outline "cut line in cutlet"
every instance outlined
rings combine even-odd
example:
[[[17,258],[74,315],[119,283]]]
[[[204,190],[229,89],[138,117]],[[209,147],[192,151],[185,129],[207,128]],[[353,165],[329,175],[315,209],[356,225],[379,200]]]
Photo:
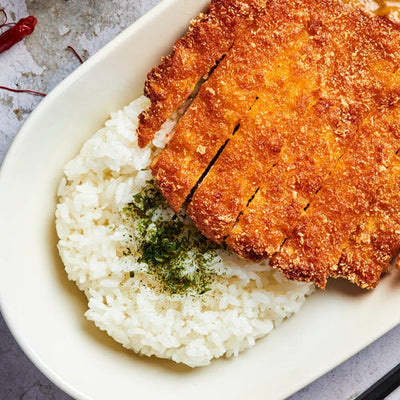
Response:
[[[225,242],[238,254],[244,257],[257,260],[272,256],[292,232],[301,214],[308,209],[310,203],[330,172],[349,147],[363,118],[381,106],[378,94],[383,92],[397,81],[393,72],[400,61],[400,57],[393,59],[387,57],[388,49],[392,52],[400,47],[399,34],[392,29],[393,25],[366,15],[357,9],[347,14],[343,13],[331,23],[323,24],[310,24],[318,27],[315,38],[324,42],[325,53],[322,64],[313,69],[321,78],[320,96],[315,105],[295,121],[298,133],[282,153],[273,169],[269,171],[261,182],[259,191],[250,204],[244,211]],[[397,39],[391,37],[397,35]]]
[[[265,8],[266,0],[213,0],[206,11],[192,21],[185,36],[175,42],[171,54],[163,58],[160,65],[152,70],[148,75],[145,85],[144,93],[151,101],[150,107],[139,115],[138,142],[140,147],[144,147],[154,138],[154,134],[160,129],[162,125],[172,114],[192,93],[196,85],[204,76],[208,75],[213,68],[232,46],[236,37],[242,33],[258,14],[260,8]]]
[[[319,172],[323,174],[328,166],[336,162],[342,151],[341,142],[336,147],[334,130],[326,122],[327,106],[332,98],[336,103],[338,97],[349,102],[354,95],[354,89],[351,94],[349,88],[339,90],[335,87],[334,78],[345,57],[337,49],[346,38],[345,29],[335,41],[331,39],[332,33],[325,25],[334,24],[337,31],[338,17],[347,18],[345,12],[351,13],[353,8],[344,8],[338,4],[318,2],[318,20],[313,19],[316,10],[310,2],[310,18],[305,25],[302,33],[282,55],[280,66],[270,78],[265,89],[258,100],[242,121],[241,127],[225,148],[207,176],[196,191],[187,211],[195,224],[205,236],[219,243],[226,238],[259,186],[277,180],[276,184],[270,185],[272,204],[277,207],[284,207],[284,194],[280,185],[285,186],[284,178],[288,175],[288,171],[299,169],[300,164],[291,165],[296,156],[305,158],[309,162],[309,152],[323,159],[331,149],[325,145],[334,143],[332,152]],[[319,179],[315,179],[303,189],[308,194],[313,194],[319,187]],[[260,259],[264,256],[269,241],[265,241]],[[331,53],[342,61],[338,66],[332,59]],[[329,133],[318,136],[328,125]],[[353,136],[348,133],[344,142],[348,142]],[[287,197],[297,189],[290,187]],[[278,221],[281,217],[280,213],[275,213]],[[346,126],[355,125],[352,120]],[[281,174],[281,183],[276,177]],[[278,248],[282,241],[278,238]],[[303,208],[299,207],[298,215]]]
[[[343,251],[338,264],[332,271],[331,276],[335,278],[343,277],[348,279],[359,286],[366,289],[373,289],[377,285],[382,273],[390,267],[392,259],[398,252],[400,248],[400,158],[397,153],[390,175],[382,187],[378,190],[376,198],[367,214],[363,218],[361,222],[352,233],[349,239],[347,247]]]
[[[252,26],[236,42],[208,80],[204,83],[196,97],[182,118],[178,123],[170,141],[162,153],[153,160],[151,167],[156,182],[161,192],[175,212],[179,212],[182,205],[222,145],[230,137],[242,118],[252,106],[277,68],[279,58],[301,32],[306,14],[301,1],[295,2],[297,6],[288,8],[288,3],[283,0],[272,4],[254,22]]]
[[[192,188],[183,205],[183,209],[184,207],[186,209],[188,204],[190,204],[194,194],[199,186],[208,174],[210,170],[231,139],[227,139],[218,150],[217,152],[207,167],[202,174],[194,187]],[[233,137],[238,129],[239,129],[240,125],[238,124],[234,129],[232,135]]]
[[[396,153],[400,146],[400,126],[398,122],[400,115],[400,86],[389,91],[383,98],[392,100],[384,102],[381,108],[366,118],[360,128],[360,133],[353,142],[350,149],[340,160],[337,166],[316,196],[306,212],[302,214],[292,234],[272,260],[272,266],[281,270],[288,279],[315,282],[320,288],[325,288],[327,279],[335,271],[343,250],[348,246],[351,233],[355,230],[376,199],[378,189],[383,185],[392,172],[391,167],[397,155]],[[343,276],[351,278],[351,274],[348,270]]]

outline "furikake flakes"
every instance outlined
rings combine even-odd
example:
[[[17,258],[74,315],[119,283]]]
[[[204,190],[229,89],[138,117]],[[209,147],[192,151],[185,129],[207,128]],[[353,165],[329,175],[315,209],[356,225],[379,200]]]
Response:
[[[134,248],[134,253],[138,255],[137,261],[147,264],[147,273],[152,275],[160,284],[161,288],[171,294],[184,294],[188,293],[203,294],[211,289],[216,273],[211,267],[218,257],[216,250],[219,246],[207,239],[192,225],[185,224],[185,217],[173,214],[165,200],[155,185],[154,181],[148,181],[142,191],[133,196],[133,200],[122,210],[125,215],[134,225],[135,237],[132,237],[131,244]],[[133,254],[131,248],[127,247],[123,254]]]

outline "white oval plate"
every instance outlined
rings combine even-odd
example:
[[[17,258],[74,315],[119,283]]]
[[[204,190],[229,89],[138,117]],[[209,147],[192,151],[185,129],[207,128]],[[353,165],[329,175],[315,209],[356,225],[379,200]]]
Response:
[[[159,62],[160,56],[168,53],[174,40],[184,32],[189,22],[206,4],[207,0],[166,0],[124,32],[72,74],[41,102],[20,131],[3,164],[0,175],[0,303],[7,322],[18,342],[34,363],[55,383],[76,399],[189,399],[193,400],[278,399],[288,396],[360,350],[400,322],[400,273],[385,277],[377,289],[371,292],[364,292],[345,282],[330,282],[325,293],[319,292],[310,297],[299,314],[287,321],[274,332],[237,358],[216,360],[208,367],[191,369],[163,360],[141,358],[123,348],[85,319],[86,303],[84,296],[67,278],[57,253],[54,220],[57,188],[65,163],[76,155],[82,145],[104,122],[111,111],[117,110],[141,93],[146,73]]]

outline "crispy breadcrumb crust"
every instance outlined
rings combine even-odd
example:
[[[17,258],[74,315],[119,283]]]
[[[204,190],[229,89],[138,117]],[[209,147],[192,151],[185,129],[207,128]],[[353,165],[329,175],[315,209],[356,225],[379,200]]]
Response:
[[[331,276],[336,278],[343,277],[363,288],[372,289],[378,284],[381,274],[390,267],[390,263],[400,247],[400,158],[397,154],[391,172],[383,186],[379,189],[376,198],[371,207],[364,217],[362,221],[352,233],[347,246],[342,253],[341,257],[337,266],[332,268]]]
[[[280,52],[302,29],[304,14],[293,6],[289,19],[286,6],[283,1],[259,13],[252,26],[238,39],[207,81],[203,84],[197,96],[177,125],[176,129],[169,143],[160,155],[153,160],[151,168],[156,181],[163,195],[177,213],[186,199],[220,148],[232,134],[235,128],[259,95],[271,75],[274,75]]]
[[[381,35],[377,29],[371,29],[370,18],[357,9],[348,13],[342,13],[330,23],[329,16],[324,24],[320,14],[317,21],[311,21],[312,25],[319,27],[314,39],[324,42],[322,58],[320,64],[316,63],[312,71],[320,77],[319,89],[321,94],[314,106],[296,120],[294,138],[286,149],[282,151],[275,167],[265,175],[258,192],[227,239],[227,244],[236,252],[242,256],[257,260],[271,256],[278,251],[285,238],[290,235],[304,209],[310,202],[340,158],[346,152],[364,116],[378,111],[382,105],[378,93],[384,94],[389,86],[398,83],[393,74],[400,59],[392,59],[386,56],[388,48],[377,46],[377,43],[393,46],[397,42],[389,43],[386,31]]]
[[[266,84],[258,99],[250,110],[240,123],[240,127],[228,143],[206,177],[197,189],[187,209],[187,213],[205,236],[220,244],[230,232],[239,214],[245,207],[270,169],[277,161],[282,150],[297,133],[295,128],[296,123],[309,105],[313,96],[312,92],[318,89],[317,82],[312,80],[308,73],[302,74],[298,69],[299,53],[308,45],[308,34],[304,31],[287,47],[282,49],[280,56],[276,60],[274,68],[268,76]],[[315,53],[314,62],[320,54]]]
[[[305,140],[304,135],[309,134],[313,140],[323,127],[320,121],[321,115],[304,116],[310,111],[312,104],[318,103],[316,107],[321,110],[322,118],[326,112],[324,105],[328,103],[327,92],[335,99],[338,94],[332,79],[337,69],[336,63],[332,62],[330,54],[338,55],[337,44],[328,36],[332,33],[323,28],[326,23],[336,24],[335,19],[343,13],[343,7],[329,2],[319,2],[316,10],[315,3],[303,2],[301,11],[307,15],[307,21],[303,26],[301,35],[291,41],[288,47],[283,49],[276,63],[277,68],[266,80],[266,86],[257,101],[242,122],[240,128],[229,142],[207,176],[197,189],[187,211],[204,235],[217,242],[221,242],[230,232],[239,215],[262,182],[270,182],[271,178],[268,172],[279,159],[282,153],[286,156],[285,164],[291,164],[298,153],[303,157],[303,151],[311,140]],[[272,204],[278,207],[286,204],[276,204],[280,187],[278,183],[270,186]],[[259,235],[250,232],[247,237],[254,245]],[[306,131],[303,135],[300,129],[309,124],[313,132]],[[315,186],[315,182],[305,185],[310,190]],[[289,175],[285,166],[280,175]],[[280,240],[275,238],[278,248],[285,236]],[[318,11],[318,21],[312,18]],[[263,212],[266,207],[262,206],[257,212]],[[301,168],[301,162],[297,162],[297,169]],[[326,134],[319,141],[326,141]],[[296,187],[302,183],[297,180]],[[268,240],[261,247],[268,245]],[[291,192],[297,190],[290,187]],[[318,149],[315,143],[313,149]],[[300,177],[292,176],[295,180]],[[347,13],[353,10],[348,8]],[[343,35],[339,40],[345,39]],[[323,92],[324,98],[320,99]]]
[[[355,230],[376,199],[378,190],[389,178],[392,172],[390,167],[397,156],[396,152],[400,146],[400,86],[393,94],[393,102],[389,106],[385,104],[379,111],[366,119],[360,129],[360,133],[350,146],[346,154],[342,157],[333,171],[306,211],[301,216],[292,234],[272,260],[272,265],[281,270],[289,279],[316,282],[321,288],[325,287],[328,276],[335,271],[343,250],[348,246],[351,233]],[[353,271],[343,267],[342,276],[350,279]],[[365,278],[369,278],[368,273],[364,273]]]
[[[205,13],[201,14],[191,22],[188,31],[185,36],[175,42],[171,54],[161,59],[161,64],[150,72],[145,83],[144,94],[151,100],[151,107],[139,115],[138,142],[140,147],[145,147],[152,139],[161,126],[193,91],[197,82],[204,76],[208,74],[211,69],[231,47],[236,36],[240,34],[253,20],[253,15],[259,8],[264,6],[265,1],[247,0],[213,0]]]

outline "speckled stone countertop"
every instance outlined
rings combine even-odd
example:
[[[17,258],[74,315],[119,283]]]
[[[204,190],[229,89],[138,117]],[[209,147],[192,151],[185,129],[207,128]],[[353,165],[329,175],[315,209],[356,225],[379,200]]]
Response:
[[[43,92],[48,92],[79,65],[79,61],[66,47],[71,44],[85,60],[161,0],[0,0],[0,9],[4,8],[12,21],[33,13],[40,21],[34,34],[23,42],[0,55],[0,85],[32,89]],[[291,397],[290,400],[347,400],[355,397],[400,362],[400,326],[399,326],[346,362]],[[3,319],[0,314],[0,400],[66,400],[71,398],[56,387],[28,360],[11,335]],[[0,91],[0,164],[9,146],[23,122],[40,101],[41,97]],[[400,389],[388,397],[392,400],[400,399]]]

